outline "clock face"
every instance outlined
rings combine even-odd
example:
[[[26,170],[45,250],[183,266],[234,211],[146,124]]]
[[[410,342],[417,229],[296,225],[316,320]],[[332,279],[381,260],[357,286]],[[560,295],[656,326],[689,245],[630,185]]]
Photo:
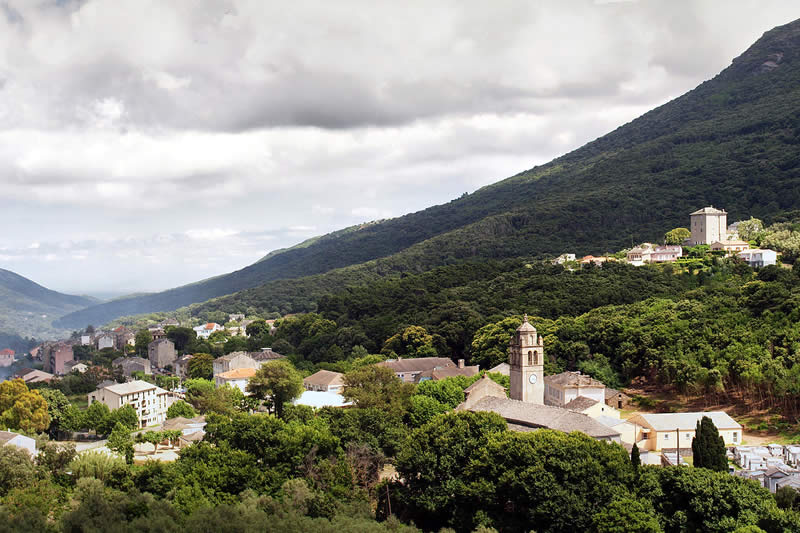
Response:
[[[536,374],[531,374],[529,377],[529,381],[531,384],[535,384],[537,382],[537,378]]]

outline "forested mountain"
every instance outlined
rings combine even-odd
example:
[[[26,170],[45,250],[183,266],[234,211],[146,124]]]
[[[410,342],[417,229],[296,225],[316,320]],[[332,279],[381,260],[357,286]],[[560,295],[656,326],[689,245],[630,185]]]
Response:
[[[96,300],[86,297],[63,294],[46,288],[26,278],[7,270],[0,269],[0,333],[15,334],[34,337],[45,337],[58,332],[50,324],[54,318],[94,304]],[[7,346],[0,346],[1,350]]]
[[[58,324],[70,328],[105,322],[119,316],[172,309],[278,280],[323,274],[317,285],[335,284],[325,276],[360,282],[409,271],[419,271],[464,260],[528,256],[535,257],[563,252],[598,253],[630,246],[636,242],[658,239],[669,228],[688,225],[688,213],[709,203],[727,209],[731,221],[753,215],[770,222],[800,206],[800,20],[771,30],[717,76],[693,90],[569,154],[445,204],[394,219],[343,230],[273,255],[237,272],[152,295],[103,304],[64,317]],[[296,282],[280,281],[269,285],[271,292],[282,293]]]

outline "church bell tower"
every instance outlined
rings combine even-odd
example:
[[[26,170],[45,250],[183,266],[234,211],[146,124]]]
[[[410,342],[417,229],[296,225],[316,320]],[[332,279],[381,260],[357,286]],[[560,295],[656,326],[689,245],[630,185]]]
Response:
[[[516,331],[510,342],[510,395],[511,399],[542,405],[544,404],[543,342],[537,331],[529,322],[526,313],[523,323]]]

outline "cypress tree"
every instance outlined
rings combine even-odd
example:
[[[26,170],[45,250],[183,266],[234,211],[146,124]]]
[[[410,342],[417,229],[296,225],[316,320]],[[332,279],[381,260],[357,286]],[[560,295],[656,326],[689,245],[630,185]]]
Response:
[[[712,421],[709,417],[704,416],[697,424],[695,436],[692,441],[692,447],[694,466],[705,468],[716,471],[728,471],[728,465],[724,441]]]
[[[634,443],[632,447],[630,460],[633,467],[635,471],[639,471],[638,470],[641,464],[640,453],[637,445]]]

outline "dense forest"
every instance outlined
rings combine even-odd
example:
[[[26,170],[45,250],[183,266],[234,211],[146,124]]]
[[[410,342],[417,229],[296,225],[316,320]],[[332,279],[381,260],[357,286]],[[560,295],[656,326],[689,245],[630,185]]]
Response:
[[[727,208],[732,220],[757,216],[769,223],[800,205],[800,103],[800,36],[798,21],[769,31],[720,74],[695,89],[569,154],[450,202],[398,218],[342,230],[276,253],[239,271],[161,293],[110,302],[65,316],[56,325],[71,328],[107,322],[120,316],[169,310],[272,282],[268,291],[279,297],[294,278],[317,275],[333,277],[310,282],[312,286],[333,285],[346,274],[337,269],[357,267],[357,274],[372,282],[375,277],[415,272],[472,259],[496,259],[572,252],[596,254],[658,239],[667,229],[688,224],[688,213],[709,204]]]

